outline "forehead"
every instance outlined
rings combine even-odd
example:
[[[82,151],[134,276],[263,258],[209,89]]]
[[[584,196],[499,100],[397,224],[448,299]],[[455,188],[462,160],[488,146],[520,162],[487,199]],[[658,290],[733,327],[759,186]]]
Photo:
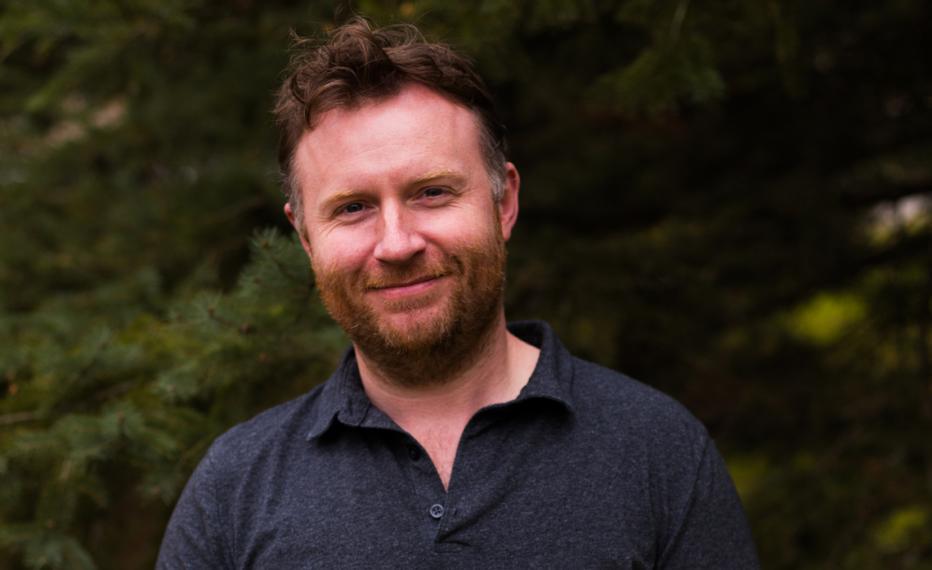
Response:
[[[323,114],[312,129],[303,135],[296,149],[294,167],[306,199],[326,190],[352,190],[348,186],[367,186],[373,183],[399,182],[406,176],[416,178],[431,170],[454,170],[466,172],[482,165],[478,118],[473,111],[423,86],[409,85],[393,96],[354,107],[333,109]]]

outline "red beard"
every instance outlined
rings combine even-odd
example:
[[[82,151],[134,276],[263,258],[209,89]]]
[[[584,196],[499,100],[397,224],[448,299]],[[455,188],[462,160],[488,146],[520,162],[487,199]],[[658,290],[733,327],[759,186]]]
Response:
[[[405,265],[379,267],[378,273],[369,273],[364,269],[347,272],[314,266],[319,295],[331,316],[344,329],[361,352],[386,375],[399,384],[417,386],[442,384],[458,371],[468,367],[482,351],[502,307],[504,290],[505,243],[497,231],[484,242],[448,253],[438,260],[427,260],[425,254],[418,255]],[[430,295],[394,300],[382,300],[377,308],[367,296],[373,289],[415,281],[428,277],[451,279],[452,291],[443,291],[440,299]],[[391,315],[412,316],[411,321],[400,327],[391,322]],[[415,316],[413,312],[428,313]]]

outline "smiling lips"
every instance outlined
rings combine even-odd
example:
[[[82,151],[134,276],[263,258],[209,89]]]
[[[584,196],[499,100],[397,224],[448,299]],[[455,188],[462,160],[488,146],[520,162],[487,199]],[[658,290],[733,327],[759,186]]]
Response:
[[[420,293],[430,288],[437,282],[445,276],[444,274],[434,274],[398,282],[380,283],[371,283],[368,288],[372,291],[390,297],[400,297]]]

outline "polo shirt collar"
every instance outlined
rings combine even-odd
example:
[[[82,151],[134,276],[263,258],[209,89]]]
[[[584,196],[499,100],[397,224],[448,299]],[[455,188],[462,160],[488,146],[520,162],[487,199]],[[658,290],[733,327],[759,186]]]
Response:
[[[338,368],[323,385],[316,412],[316,417],[308,433],[307,438],[312,439],[321,435],[337,422],[353,426],[359,426],[367,414],[371,404],[362,387],[358,366],[355,356],[354,350],[351,346],[345,352]]]
[[[514,335],[528,343],[539,348],[540,352],[536,366],[529,380],[516,399],[518,401],[540,398],[548,399],[560,403],[569,411],[574,411],[572,395],[573,371],[573,358],[559,340],[550,326],[541,321],[518,321],[509,324],[508,329]]]
[[[393,424],[387,416],[374,408],[363,388],[354,350],[351,346],[345,353],[338,368],[323,386],[318,405],[316,416],[307,434],[307,439],[316,439],[337,423],[355,427],[359,426],[392,428]],[[559,403],[569,411],[574,409],[572,396],[573,358],[559,340],[550,326],[541,321],[519,321],[508,324],[508,329],[519,338],[539,348],[540,352],[536,366],[528,382],[514,401],[500,404],[504,407],[515,402],[543,399]]]

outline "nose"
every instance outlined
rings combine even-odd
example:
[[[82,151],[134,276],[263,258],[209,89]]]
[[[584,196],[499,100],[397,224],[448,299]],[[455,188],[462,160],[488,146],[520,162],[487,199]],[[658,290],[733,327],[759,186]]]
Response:
[[[375,258],[385,263],[405,263],[423,251],[426,246],[426,242],[422,235],[417,231],[416,223],[411,214],[402,208],[390,205],[384,207],[381,213],[380,232],[374,251]]]

